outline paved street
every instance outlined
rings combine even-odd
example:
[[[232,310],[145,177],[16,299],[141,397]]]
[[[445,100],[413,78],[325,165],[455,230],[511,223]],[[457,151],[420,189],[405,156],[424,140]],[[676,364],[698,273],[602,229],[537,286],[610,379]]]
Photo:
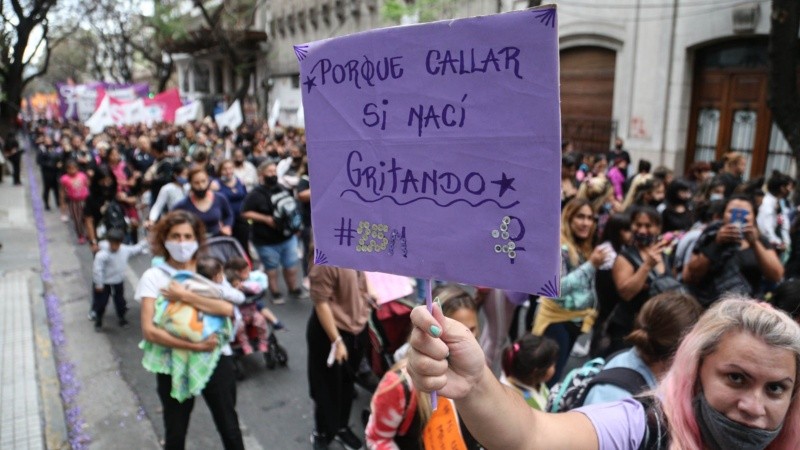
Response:
[[[91,255],[88,246],[78,246],[70,226],[61,222],[56,211],[38,213],[45,236],[47,261],[53,282],[42,284],[33,204],[29,195],[30,181],[25,179],[25,187],[13,187],[7,182],[0,185],[0,241],[4,242],[0,255],[0,302],[3,306],[4,318],[0,332],[3,355],[3,401],[14,398],[9,404],[14,408],[3,409],[0,447],[4,449],[41,448],[41,442],[47,441],[47,448],[66,448],[67,427],[71,427],[69,437],[75,448],[111,449],[158,448],[163,431],[160,407],[155,388],[155,376],[144,371],[141,365],[139,309],[132,296],[137,277],[149,266],[149,258],[144,256],[132,260],[125,288],[129,300],[131,328],[118,328],[110,305],[103,333],[96,333],[87,318],[90,303]],[[288,368],[266,369],[260,354],[251,355],[244,362],[247,378],[238,384],[238,408],[247,449],[289,449],[310,447],[308,439],[312,426],[311,403],[308,397],[305,354],[305,325],[311,309],[310,299],[273,307],[273,311],[287,324],[288,331],[279,333],[279,340],[289,353]],[[188,438],[188,449],[220,448],[220,442],[207,408],[200,399],[196,404]],[[63,328],[54,333],[59,345],[53,350],[44,322],[43,288],[57,309],[57,321]],[[368,404],[369,395],[360,389],[351,420],[354,431],[361,435],[360,412]],[[69,386],[65,415],[60,409],[54,359],[67,375],[61,377],[62,387]],[[31,299],[30,304],[22,302],[13,315],[6,311],[21,294]],[[35,344],[37,352],[36,368],[26,355]],[[15,384],[7,386],[5,376],[19,376]],[[63,415],[60,419],[51,417],[54,411]],[[35,326],[38,316],[40,320],[39,335]],[[14,280],[29,280],[28,286]],[[10,347],[19,343],[19,351]]]

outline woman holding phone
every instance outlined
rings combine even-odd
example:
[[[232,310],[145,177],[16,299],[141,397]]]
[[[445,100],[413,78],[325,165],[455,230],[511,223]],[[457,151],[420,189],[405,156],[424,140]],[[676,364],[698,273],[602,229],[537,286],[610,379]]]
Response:
[[[757,228],[754,224],[754,210],[751,198],[741,195],[734,195],[727,200],[724,211],[723,220],[710,224],[697,241],[691,258],[683,270],[683,279],[690,287],[692,292],[704,306],[708,307],[726,293],[734,293],[749,296],[757,296],[761,290],[762,281],[777,283],[783,278],[784,270],[777,253],[763,236],[759,235]]]

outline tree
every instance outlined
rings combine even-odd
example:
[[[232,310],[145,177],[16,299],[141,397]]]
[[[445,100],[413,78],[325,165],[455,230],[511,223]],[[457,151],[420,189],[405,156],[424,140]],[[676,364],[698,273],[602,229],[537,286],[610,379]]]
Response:
[[[2,25],[0,32],[0,85],[4,94],[0,102],[0,131],[3,135],[16,128],[16,117],[19,112],[23,90],[35,78],[47,72],[50,58],[51,47],[50,24],[47,16],[56,4],[58,0],[33,0],[24,5],[18,0],[0,1],[0,18]],[[42,63],[36,66],[34,61],[36,57],[42,58]]]
[[[166,44],[176,40],[184,39],[187,35],[185,22],[179,13],[177,5],[171,2],[154,0],[154,14],[150,16],[140,16],[142,33],[138,33],[138,38],[134,38],[131,43],[134,49],[142,58],[153,66],[157,82],[157,92],[164,91],[174,71],[174,62],[171,54],[164,51]]]
[[[769,39],[769,83],[768,104],[772,111],[774,120],[786,139],[794,155],[798,174],[800,174],[800,99],[797,84],[798,42],[798,33],[800,29],[800,3],[796,0],[772,0],[771,27]]]
[[[193,0],[193,4],[199,11],[204,22],[203,28],[207,30],[210,37],[228,61],[238,79],[237,87],[233,96],[233,100],[239,100],[241,106],[250,88],[251,80],[256,71],[257,57],[257,52],[244,48],[240,43],[246,39],[246,33],[252,29],[255,16],[259,8],[263,6],[263,0],[254,0],[234,2],[221,2],[197,0]],[[220,3],[212,10],[210,5]]]
[[[90,78],[97,78],[90,66],[90,57],[95,47],[95,42],[92,35],[84,30],[78,30],[51,46],[51,54],[47,71],[28,85],[25,93],[49,91],[53,90],[55,83],[70,79],[78,83],[86,81]],[[39,69],[45,62],[40,59],[37,64]]]
[[[384,3],[383,15],[386,20],[396,23],[400,23],[404,17],[416,17],[418,22],[422,23],[449,18],[453,17],[460,3],[458,0],[419,0],[409,3],[404,0],[388,0]]]

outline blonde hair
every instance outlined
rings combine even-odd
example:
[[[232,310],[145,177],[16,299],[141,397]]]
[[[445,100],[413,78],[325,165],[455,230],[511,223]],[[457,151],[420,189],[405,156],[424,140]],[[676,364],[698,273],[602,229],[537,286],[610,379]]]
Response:
[[[637,174],[632,180],[628,191],[623,201],[622,206],[623,210],[627,210],[635,201],[639,190],[642,185],[646,184],[650,180],[654,179],[654,176],[650,174]]]
[[[596,223],[593,224],[588,238],[582,242],[578,242],[574,236],[570,224],[572,220],[584,206],[588,206],[594,215],[595,212],[589,200],[576,198],[565,204],[561,217],[561,224],[560,241],[562,246],[566,246],[569,256],[569,261],[571,266],[575,267],[580,264],[581,259],[587,260],[592,252],[592,241],[591,237],[594,235],[596,228]]]
[[[694,398],[697,393],[700,369],[703,359],[714,352],[722,339],[729,333],[738,332],[747,333],[772,347],[791,351],[795,357],[795,381],[800,370],[800,326],[786,314],[773,308],[769,305],[744,297],[732,296],[718,302],[707,311],[683,340],[676,353],[672,366],[658,390],[671,432],[671,450],[702,450],[704,447],[692,404]],[[796,448],[800,438],[800,408],[796,384],[780,435],[767,447],[767,450],[788,450]]]
[[[724,154],[722,158],[724,162],[724,168],[730,168],[736,164],[740,161],[745,160],[745,157],[741,152],[731,151]]]
[[[580,199],[584,199],[590,202],[593,211],[596,215],[600,211],[604,204],[613,194],[613,187],[606,177],[594,177],[583,181],[580,186],[577,194],[575,198]]]

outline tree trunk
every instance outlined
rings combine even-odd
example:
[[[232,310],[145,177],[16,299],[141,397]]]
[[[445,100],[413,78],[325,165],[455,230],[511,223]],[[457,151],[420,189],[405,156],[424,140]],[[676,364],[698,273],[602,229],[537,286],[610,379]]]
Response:
[[[797,77],[798,33],[800,23],[800,3],[796,0],[772,0],[771,28],[769,42],[769,87],[768,104],[772,111],[774,120],[786,139],[795,158],[798,176],[800,176],[800,96],[798,96]]]

